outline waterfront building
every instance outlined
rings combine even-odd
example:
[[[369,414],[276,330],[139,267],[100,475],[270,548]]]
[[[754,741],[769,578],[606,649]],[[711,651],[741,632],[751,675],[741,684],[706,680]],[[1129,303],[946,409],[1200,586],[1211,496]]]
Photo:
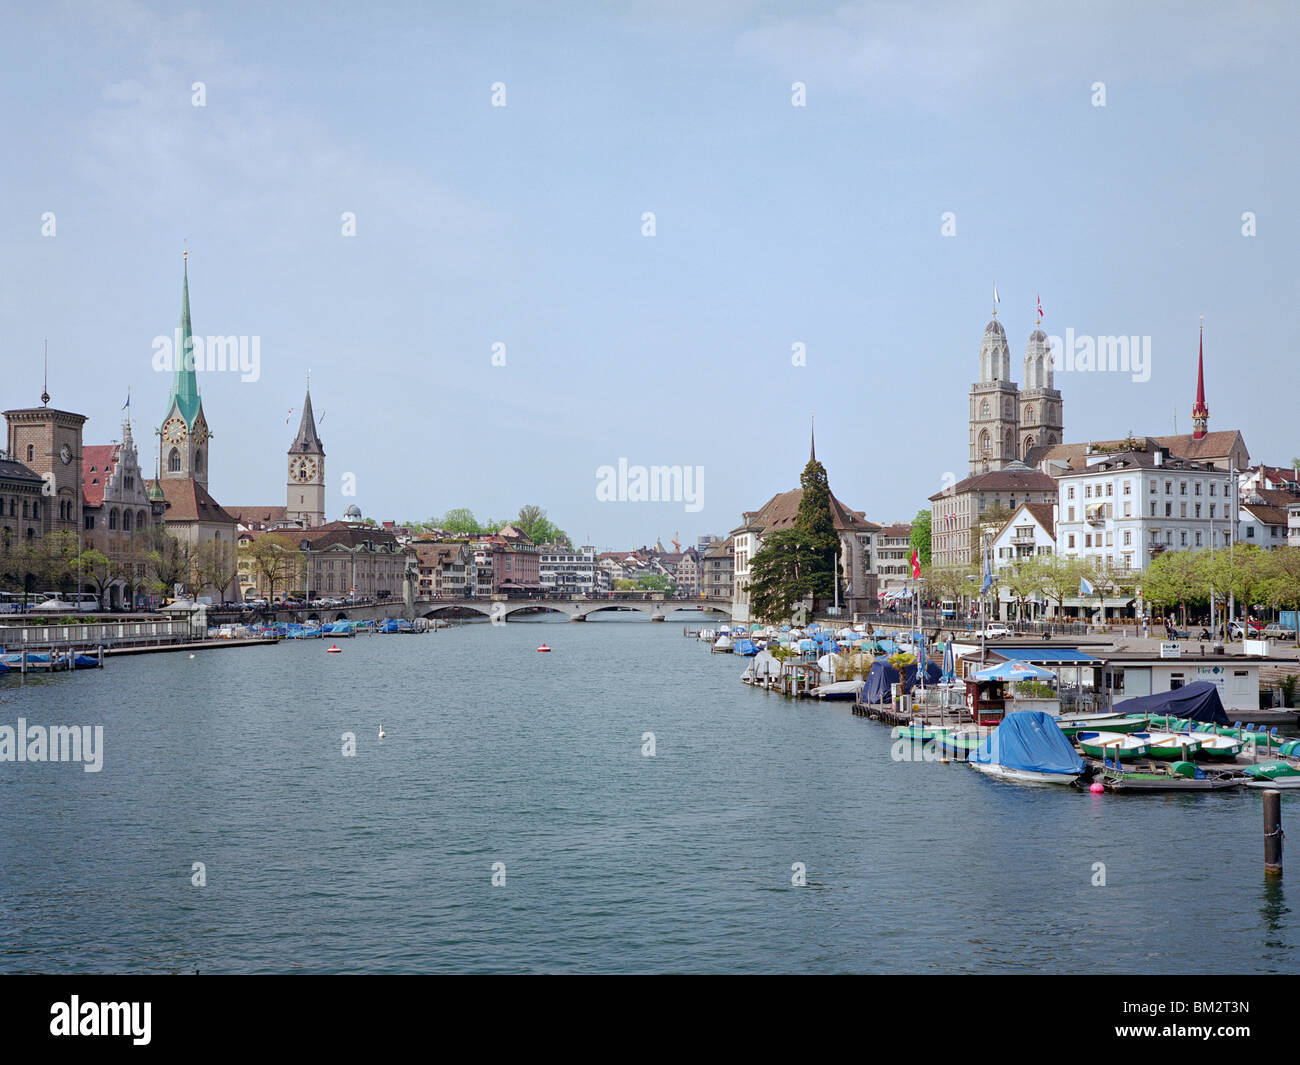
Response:
[[[417,596],[460,599],[472,596],[474,581],[474,552],[466,540],[450,541],[415,541],[409,547],[415,554],[418,573]]]
[[[979,559],[978,539],[987,524],[993,524],[993,531],[1002,526],[1006,518],[1023,503],[1054,503],[1057,499],[1057,483],[1053,478],[1015,461],[1003,469],[973,475],[930,497],[931,506],[931,562],[936,567],[962,567],[971,565]]]
[[[1289,512],[1290,507],[1300,507],[1300,488],[1269,488],[1260,486],[1262,482],[1255,482],[1255,486],[1246,488],[1239,497],[1238,525],[1238,539],[1244,544],[1254,544],[1265,549],[1288,545]]]
[[[877,579],[873,565],[873,542],[882,526],[867,520],[862,512],[852,510],[831,493],[830,504],[833,524],[840,540],[839,565],[843,599],[840,608],[851,613],[863,613],[877,609]],[[757,510],[743,513],[742,524],[731,532],[730,539],[734,547],[734,565],[732,585],[732,616],[734,621],[751,622],[749,598],[750,562],[761,548],[764,535],[794,526],[803,489],[799,488],[775,495]],[[810,442],[810,462],[815,460],[815,438]]]
[[[154,544],[154,533],[164,514],[163,500],[150,498],[147,482],[140,464],[130,422],[128,418],[122,425],[122,440],[108,445],[84,445],[83,452],[82,508],[83,514],[82,547],[94,547],[110,561],[109,573],[97,575],[100,581],[110,578],[106,586],[91,588],[93,594],[100,595],[105,609],[124,610],[140,604],[147,585],[148,555]]]
[[[21,463],[44,481],[40,501],[31,501],[31,515],[36,538],[63,531],[80,536],[82,525],[82,433],[87,416],[48,407],[50,397],[47,391],[42,394],[40,407],[6,410],[4,414],[7,424],[7,454],[10,460]]]
[[[594,546],[586,545],[576,549],[566,544],[539,544],[539,582],[543,591],[549,594],[568,596],[594,594],[599,588],[599,567]]]
[[[27,553],[40,536],[44,479],[20,462],[0,456],[0,579],[31,591],[38,577],[33,560]]]
[[[876,544],[874,571],[879,580],[879,591],[886,600],[899,597],[912,584],[910,559],[912,551],[910,523],[896,523],[881,527]]]
[[[735,551],[734,542],[729,538],[712,541],[701,558],[701,585],[700,594],[704,598],[726,601],[732,601],[734,589]]]
[[[396,598],[402,596],[406,581],[411,580],[413,589],[418,581],[416,554],[411,549],[402,547],[391,533],[370,525],[337,521],[307,529],[254,531],[246,530],[240,534],[242,553],[238,572],[248,583],[244,593],[246,598],[310,594],[311,598]],[[262,536],[276,536],[282,539],[291,558],[284,570],[276,576],[273,589],[267,575],[259,571],[251,556],[252,545]]]
[[[1145,569],[1153,557],[1165,551],[1228,546],[1235,538],[1234,528],[1239,505],[1231,473],[1208,464],[1180,458],[1159,447],[1093,457],[1087,468],[1062,475],[1058,480],[1057,553],[1063,556],[1097,560],[1120,575]]]

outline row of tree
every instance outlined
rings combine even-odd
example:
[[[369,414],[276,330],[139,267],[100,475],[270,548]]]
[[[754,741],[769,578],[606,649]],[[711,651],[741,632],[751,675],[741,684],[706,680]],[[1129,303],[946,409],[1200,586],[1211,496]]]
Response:
[[[988,596],[994,600],[1004,588],[1024,618],[1029,601],[1054,602],[1059,616],[1066,599],[1081,599],[1098,608],[1126,604],[1140,594],[1149,615],[1161,615],[1177,610],[1185,620],[1188,612],[1208,614],[1212,595],[1221,608],[1231,594],[1239,609],[1300,609],[1300,547],[1280,547],[1266,551],[1252,544],[1228,550],[1164,551],[1143,571],[1116,570],[1101,557],[1071,558],[1054,554],[1031,556],[995,572]],[[934,601],[978,598],[984,577],[979,566],[963,567],[923,567],[924,597]],[[1093,589],[1091,595],[1080,595],[1083,580]]]
[[[164,530],[156,529],[142,541],[133,554],[110,557],[94,547],[82,547],[75,533],[65,530],[29,540],[14,538],[0,544],[0,585],[7,591],[27,593],[53,591],[64,593],[92,590],[105,606],[111,585],[122,584],[130,597],[142,592],[169,596],[177,585],[196,595],[206,588],[227,588],[238,576],[238,561],[233,547],[213,540],[194,548]]]
[[[441,530],[457,536],[469,537],[495,534],[508,524],[517,528],[536,543],[571,544],[567,533],[549,520],[545,510],[535,505],[524,505],[514,519],[491,519],[481,523],[468,508],[453,508],[441,516],[434,516],[423,522],[413,522],[405,523],[415,532]]]

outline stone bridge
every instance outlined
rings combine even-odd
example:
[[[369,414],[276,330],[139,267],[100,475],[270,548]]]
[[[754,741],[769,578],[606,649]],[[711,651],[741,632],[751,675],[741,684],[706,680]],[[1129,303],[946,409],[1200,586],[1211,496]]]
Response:
[[[564,614],[572,621],[586,621],[592,614],[615,611],[628,611],[641,613],[653,621],[663,621],[668,614],[677,612],[718,613],[731,617],[731,601],[718,599],[601,599],[574,597],[575,598],[512,599],[418,600],[415,605],[415,615],[432,619],[454,610],[477,613],[492,620],[507,621],[511,615],[526,611],[546,611]]]
[[[304,621],[312,617],[324,621],[345,620],[379,620],[392,617],[409,617],[440,618],[454,611],[477,614],[490,619],[505,621],[513,614],[539,610],[563,614],[573,621],[585,621],[591,614],[613,611],[631,611],[646,615],[651,621],[663,621],[668,614],[681,611],[705,614],[711,612],[731,616],[731,600],[694,598],[686,599],[599,599],[574,597],[570,598],[504,599],[416,599],[412,612],[399,600],[376,604],[355,604],[327,607],[278,608],[260,612],[255,616],[221,611],[209,611],[210,624],[256,620],[273,620],[279,622]]]

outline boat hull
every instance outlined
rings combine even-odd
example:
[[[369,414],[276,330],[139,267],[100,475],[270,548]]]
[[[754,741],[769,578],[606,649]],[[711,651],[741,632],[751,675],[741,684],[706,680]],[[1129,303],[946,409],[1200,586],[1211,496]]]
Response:
[[[994,763],[984,763],[969,761],[970,767],[986,775],[1000,779],[1018,783],[1047,784],[1072,784],[1080,774],[1074,773],[1049,773],[1013,768]]]

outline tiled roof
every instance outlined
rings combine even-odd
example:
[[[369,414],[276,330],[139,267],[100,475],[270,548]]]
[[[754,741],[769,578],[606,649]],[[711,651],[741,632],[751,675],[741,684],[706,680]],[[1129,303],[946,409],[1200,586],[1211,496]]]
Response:
[[[237,524],[236,519],[217,503],[204,487],[193,479],[173,478],[163,478],[159,483],[167,504],[164,514],[164,522],[197,521]],[[154,481],[146,481],[146,487],[152,487]]]
[[[897,523],[883,526],[880,531],[880,535],[883,537],[896,539],[901,538],[910,538],[912,528],[910,523]]]
[[[105,486],[117,461],[120,450],[120,444],[82,446],[82,478],[83,500],[86,505],[96,507],[102,505]]]
[[[287,516],[287,506],[232,506],[224,509],[230,514],[241,524],[251,529],[266,528],[275,523],[285,521]]]
[[[1189,434],[1134,438],[1149,451],[1153,445],[1166,450],[1172,455],[1195,461],[1207,461],[1228,456],[1242,435],[1236,430],[1222,430],[1207,433],[1203,439],[1196,440]],[[1118,451],[1130,443],[1126,438],[1069,444],[1037,445],[1027,452],[1024,461],[1026,465],[1037,467],[1045,459],[1056,465],[1064,464],[1073,471],[1087,467],[1088,448]]]
[[[1261,504],[1246,503],[1241,506],[1249,512],[1262,524],[1287,526],[1288,522],[1287,510],[1283,507]],[[1300,499],[1296,499],[1292,501],[1300,504]]]
[[[928,498],[933,502],[949,496],[970,492],[1057,492],[1057,485],[1053,478],[1036,470],[1028,469],[1004,469],[969,476],[948,490],[942,490]]]
[[[775,495],[756,512],[745,512],[746,526],[765,532],[793,527],[804,490],[800,488]],[[881,528],[878,524],[867,521],[863,515],[847,507],[831,493],[830,506],[834,528],[839,532],[879,532]]]

